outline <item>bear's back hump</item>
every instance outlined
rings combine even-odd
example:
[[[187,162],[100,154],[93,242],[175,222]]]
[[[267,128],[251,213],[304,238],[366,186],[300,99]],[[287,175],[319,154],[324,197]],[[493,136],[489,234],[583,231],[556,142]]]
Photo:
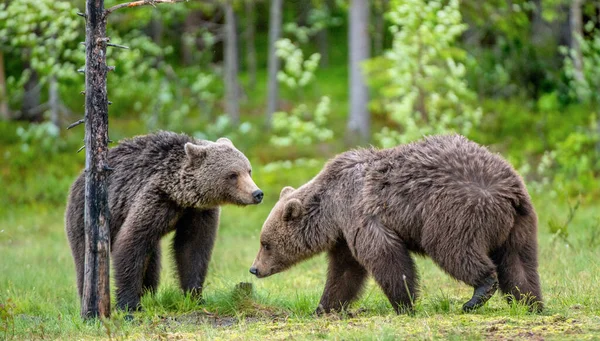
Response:
[[[510,164],[497,154],[492,153],[487,149],[459,135],[444,135],[429,137],[415,143],[404,146],[398,148],[398,160],[401,171],[411,176],[415,180],[430,181],[430,185],[449,186],[454,185],[474,185],[485,189],[500,186],[507,186],[511,187],[520,184],[521,180]]]

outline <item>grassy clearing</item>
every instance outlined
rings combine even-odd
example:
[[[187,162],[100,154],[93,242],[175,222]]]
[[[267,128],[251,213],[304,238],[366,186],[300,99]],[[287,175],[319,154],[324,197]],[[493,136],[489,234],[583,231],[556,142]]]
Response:
[[[266,192],[266,202],[256,207],[226,207],[223,211],[221,226],[205,290],[205,304],[199,304],[178,291],[169,252],[165,249],[161,287],[157,295],[143,297],[144,311],[136,314],[132,322],[125,321],[122,314],[115,313],[111,320],[88,323],[80,321],[73,266],[63,227],[64,204],[19,205],[1,211],[0,220],[0,339],[88,339],[92,338],[173,339],[400,339],[408,337],[420,339],[482,339],[487,338],[510,339],[596,339],[600,337],[600,301],[596,295],[600,286],[600,270],[597,237],[599,226],[598,213],[591,205],[580,207],[568,228],[568,236],[558,237],[550,233],[549,220],[561,222],[567,218],[568,209],[566,205],[540,198],[534,200],[540,216],[540,269],[547,308],[541,315],[528,314],[522,306],[509,306],[497,295],[483,308],[472,314],[462,314],[460,307],[470,296],[472,289],[451,279],[427,259],[418,259],[422,290],[415,316],[396,316],[378,288],[371,280],[362,298],[352,306],[351,315],[312,316],[325,282],[326,263],[323,254],[284,273],[262,280],[255,279],[247,271],[258,249],[258,237],[262,222],[277,198],[280,187],[270,175],[257,171],[256,180]],[[288,174],[287,183],[298,186],[312,175],[308,172]],[[254,290],[249,296],[234,288],[241,282],[253,283]],[[168,250],[170,235],[162,246]]]

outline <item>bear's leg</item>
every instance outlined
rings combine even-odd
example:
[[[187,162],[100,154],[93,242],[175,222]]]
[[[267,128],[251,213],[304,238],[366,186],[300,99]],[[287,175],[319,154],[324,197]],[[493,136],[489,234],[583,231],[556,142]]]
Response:
[[[424,245],[425,251],[442,269],[455,278],[466,283],[474,288],[474,292],[472,298],[462,306],[464,311],[471,311],[483,305],[491,298],[498,288],[498,281],[495,266],[490,258],[483,252],[481,252],[470,245],[465,246],[463,241],[455,241],[447,239],[442,243],[436,243]],[[449,247],[441,249],[439,249],[439,245],[445,245]],[[478,243],[472,243],[474,246]]]
[[[160,277],[161,265],[161,256],[160,243],[154,249],[149,251],[146,262],[143,283],[143,290],[150,292],[151,294],[155,294],[158,287]]]
[[[117,309],[140,310],[140,299],[143,292],[143,282],[149,255],[160,246],[160,237],[169,230],[169,226],[176,219],[179,212],[176,207],[162,201],[160,197],[152,198],[152,193],[147,193],[143,205],[134,205],[130,211],[115,239],[112,252],[117,298]]]
[[[85,252],[85,233],[83,223],[83,214],[79,220],[78,217],[68,217],[67,219],[66,226],[67,234],[72,253],[74,260],[78,293],[80,300],[81,300],[83,291]]]
[[[316,311],[317,314],[326,313],[343,310],[360,294],[364,286],[365,280],[368,274],[366,270],[354,257],[349,249],[345,240],[339,240],[334,247],[329,252],[329,262],[327,282],[318,307]]]
[[[201,299],[202,290],[213,248],[219,222],[220,208],[205,210],[187,209],[176,225],[176,230],[173,245],[179,276],[181,288],[186,292],[189,292]]]
[[[75,265],[78,294],[81,301],[83,291],[84,272],[85,256],[85,240],[84,211],[83,207],[84,201],[84,192],[85,178],[81,175],[73,185],[70,192],[65,217],[65,228]]]
[[[394,232],[389,230],[376,220],[372,219],[364,224],[358,231],[354,244],[356,248],[356,254],[361,263],[370,272],[385,294],[397,313],[412,313],[414,303],[418,294],[417,284],[418,280],[414,262],[405,245]]]
[[[531,216],[517,216],[514,227],[506,243],[492,254],[492,259],[497,266],[500,289],[506,295],[509,303],[514,299],[529,305],[531,311],[535,311],[539,312],[543,310],[543,305],[539,275],[537,269],[538,264],[537,255],[537,245],[535,221],[535,217]]]

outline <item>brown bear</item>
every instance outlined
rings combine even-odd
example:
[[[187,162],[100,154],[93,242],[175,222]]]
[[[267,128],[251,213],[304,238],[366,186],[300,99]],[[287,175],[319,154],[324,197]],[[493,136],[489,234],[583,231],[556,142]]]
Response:
[[[109,150],[108,157],[109,166],[114,169],[108,179],[108,195],[110,215],[110,233],[113,265],[117,290],[117,307],[121,309],[138,309],[143,290],[155,291],[159,283],[160,263],[160,238],[174,229],[173,249],[181,288],[200,296],[217,231],[221,204],[247,205],[261,203],[264,194],[252,181],[250,161],[228,139],[222,138],[214,142],[197,140],[185,135],[168,132],[159,132],[122,141],[118,146]],[[85,250],[84,213],[85,177],[83,172],[71,187],[65,216],[67,233],[76,268],[78,290],[80,299],[82,294]]]
[[[296,190],[290,187],[283,188],[280,198],[265,221],[260,238],[261,246],[250,272],[260,278],[275,274],[322,251],[328,251],[329,263],[327,280],[317,313],[342,310],[359,295],[368,274],[373,276],[397,312],[411,312],[417,293],[417,273],[410,252],[431,257],[442,269],[453,277],[475,288],[473,296],[463,307],[466,312],[481,306],[500,288],[509,300],[516,299],[529,305],[532,310],[542,310],[542,299],[537,268],[537,217],[522,179],[507,161],[460,135],[429,136],[420,141],[388,149],[363,149],[348,151],[330,160],[317,176]]]

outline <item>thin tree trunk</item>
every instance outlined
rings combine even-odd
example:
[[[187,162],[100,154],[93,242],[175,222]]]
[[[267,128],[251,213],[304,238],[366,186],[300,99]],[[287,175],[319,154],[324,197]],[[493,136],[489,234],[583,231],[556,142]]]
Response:
[[[255,87],[256,83],[257,62],[255,42],[255,11],[254,0],[245,0],[246,21],[246,49],[247,57],[246,55],[247,68],[249,76],[249,87],[251,88]]]
[[[237,38],[235,15],[231,2],[227,1],[225,4],[225,24],[226,28],[225,47],[225,68],[224,72],[225,76],[226,100],[225,107],[226,111],[229,116],[233,125],[238,125],[240,120],[239,107],[238,65]]]
[[[4,55],[2,50],[0,50],[0,119],[6,120],[10,120],[10,115],[8,109],[8,104],[6,88],[6,80],[4,64]]]
[[[49,98],[50,118],[51,122],[57,127],[60,127],[60,122],[59,115],[60,105],[59,92],[58,83],[56,79],[56,76],[52,76],[49,81]]]
[[[317,42],[320,55],[321,55],[320,64],[323,67],[327,67],[329,64],[329,40],[328,29],[329,28],[325,27],[317,33]]]
[[[374,40],[374,55],[381,55],[383,50],[385,33],[385,28],[384,15],[386,11],[387,5],[387,0],[380,0],[378,3],[379,5],[377,9],[377,13],[375,15],[375,24],[374,31],[375,29]]]
[[[305,0],[295,0],[296,5],[297,21],[297,25],[300,26],[308,26],[308,16],[310,9],[311,5],[311,1]]]
[[[193,37],[192,33],[194,29],[193,20],[192,16],[195,14],[191,10],[184,21],[183,28],[183,33],[181,36],[181,47],[182,49],[181,54],[182,64],[185,66],[189,66],[193,64],[193,50],[195,47],[195,40]]]
[[[349,34],[349,74],[350,113],[347,128],[347,134],[351,141],[356,134],[361,143],[369,140],[370,130],[370,119],[368,109],[368,90],[366,84],[364,75],[361,68],[361,63],[370,57],[370,45],[368,28],[369,26],[369,4],[367,0],[350,0],[350,7]]]
[[[267,124],[270,126],[273,114],[278,110],[279,84],[277,78],[277,73],[279,72],[280,64],[279,58],[276,55],[275,43],[280,39],[282,22],[282,0],[271,0],[269,31],[268,65],[268,92],[267,115]]]
[[[163,25],[163,23],[160,16],[157,11],[153,11],[152,14],[150,24],[151,35],[152,39],[157,45],[162,46],[163,34],[164,30]]]
[[[579,39],[583,38],[582,19],[582,0],[572,0],[570,8],[570,17],[571,39],[571,47],[573,51],[572,58],[573,58],[574,74],[575,79],[579,81],[583,81],[583,61],[581,49]]]
[[[81,305],[81,314],[83,318],[92,318],[100,316],[108,317],[110,312],[109,263],[110,243],[107,180],[110,169],[108,162],[108,104],[106,83],[108,68],[106,64],[106,19],[104,15],[104,0],[86,0],[86,58],[85,127],[86,164],[85,181],[85,208],[84,212],[85,230],[85,261],[83,295]]]
[[[24,93],[21,111],[20,119],[26,120],[32,122],[39,122],[43,120],[43,110],[37,110],[40,106],[41,94],[38,74],[31,66],[29,60],[24,63],[25,68],[31,71],[29,78],[24,85]]]

